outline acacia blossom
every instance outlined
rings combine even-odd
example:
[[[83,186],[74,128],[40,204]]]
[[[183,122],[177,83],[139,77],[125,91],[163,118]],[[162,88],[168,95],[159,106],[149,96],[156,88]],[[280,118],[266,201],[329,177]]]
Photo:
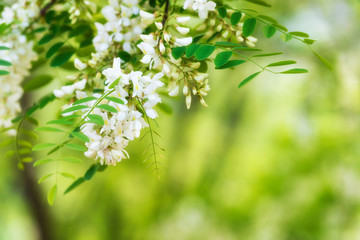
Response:
[[[145,75],[140,71],[133,71],[127,74],[122,71],[120,58],[115,58],[113,64],[112,68],[105,69],[102,73],[106,77],[105,84],[105,93],[111,93],[107,96],[121,100],[121,104],[117,101],[111,101],[111,98],[103,99],[99,104],[105,104],[114,108],[117,112],[110,112],[99,108],[95,108],[90,112],[85,109],[83,117],[86,117],[87,122],[81,126],[81,131],[90,139],[86,146],[88,149],[85,153],[86,157],[99,159],[101,164],[114,165],[129,156],[125,149],[129,142],[140,136],[140,131],[148,126],[145,115],[152,120],[158,117],[157,112],[153,109],[161,100],[156,90],[165,85],[160,79],[165,75],[161,72],[154,75]],[[93,115],[100,116],[103,122],[102,127],[90,121]],[[83,91],[76,91],[76,98],[80,99],[90,96]],[[89,101],[82,104],[92,108],[97,100]],[[100,98],[102,94],[92,94],[95,98]]]
[[[11,32],[2,37],[0,41],[0,45],[9,48],[9,50],[1,50],[1,58],[11,63],[11,66],[0,66],[0,70],[4,70],[10,73],[6,75],[0,76],[0,128],[11,128],[12,124],[11,120],[21,111],[20,100],[23,94],[23,90],[21,84],[25,77],[29,75],[29,70],[31,67],[31,61],[37,60],[37,55],[33,50],[33,42],[26,39],[22,32],[29,24],[32,19],[38,15],[40,10],[37,6],[35,1],[30,1],[22,0],[12,5],[12,7],[5,7],[5,8],[1,15],[0,23],[10,24]],[[15,130],[9,130],[7,133],[11,135],[15,134]],[[19,23],[12,23],[16,20],[20,20]]]

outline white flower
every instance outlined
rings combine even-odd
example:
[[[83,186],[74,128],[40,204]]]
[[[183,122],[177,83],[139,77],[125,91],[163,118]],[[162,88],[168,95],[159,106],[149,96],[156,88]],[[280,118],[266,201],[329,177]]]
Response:
[[[141,17],[141,19],[144,23],[148,23],[148,24],[152,23],[155,19],[155,15],[144,11],[142,10],[141,9],[139,13]]]
[[[175,41],[175,45],[178,46],[187,46],[191,44],[193,39],[191,38],[193,37],[189,37],[185,38],[177,38]]]
[[[88,65],[82,62],[77,58],[74,60],[74,64],[75,68],[76,68],[81,71],[82,70],[86,68],[87,66]]]
[[[185,23],[189,21],[190,19],[190,17],[180,17],[176,18],[176,21],[179,23]]]
[[[190,29],[185,27],[181,27],[180,26],[176,27],[177,31],[183,35],[187,35],[185,34],[189,33]]]
[[[183,7],[184,9],[193,8],[193,10],[198,12],[200,18],[202,19],[206,19],[208,16],[208,11],[215,11],[216,3],[212,1],[204,0],[185,0]]]
[[[122,77],[123,74],[121,70],[121,62],[120,58],[115,58],[113,63],[113,67],[111,68],[105,69],[102,73],[106,76],[107,80],[105,82],[106,85],[108,86],[113,82],[119,78]]]
[[[158,30],[162,30],[163,28],[163,24],[160,22],[155,22],[155,24]]]

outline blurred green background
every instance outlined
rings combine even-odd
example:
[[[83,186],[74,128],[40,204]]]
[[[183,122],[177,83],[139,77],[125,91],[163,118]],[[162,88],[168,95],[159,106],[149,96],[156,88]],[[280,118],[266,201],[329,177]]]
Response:
[[[281,76],[264,73],[242,89],[236,89],[239,82],[258,69],[250,64],[243,65],[234,71],[211,71],[210,83],[212,90],[206,100],[210,108],[206,109],[195,103],[188,112],[185,107],[184,99],[163,99],[173,107],[173,115],[161,114],[157,131],[162,137],[156,141],[165,148],[166,164],[161,180],[145,166],[143,153],[150,140],[134,141],[128,148],[131,158],[96,175],[92,180],[64,197],[61,193],[72,181],[62,181],[59,196],[53,208],[47,205],[46,194],[51,182],[36,186],[40,193],[41,212],[34,210],[23,183],[22,172],[18,171],[15,162],[3,159],[0,162],[0,240],[38,240],[42,228],[51,239],[82,240],[117,239],[182,240],[204,239],[211,240],[233,239],[248,240],[347,240],[360,239],[360,40],[360,2],[355,0],[308,0],[300,1],[268,0],[274,6],[270,9],[257,8],[262,12],[276,18],[291,30],[305,31],[318,41],[314,48],[333,63],[334,71],[330,71],[320,63],[307,47],[295,41],[284,43],[278,34],[270,40],[264,41],[259,27],[259,47],[271,51],[285,51],[287,56],[280,56],[272,60],[296,59],[299,63],[298,67],[309,68],[310,74]],[[68,165],[60,166],[79,176],[87,169],[92,160],[87,160],[81,168]],[[34,170],[37,178],[47,173],[49,169],[38,168]],[[51,106],[41,113],[51,120]],[[34,94],[43,95],[50,87]],[[239,6],[241,1],[231,1]]]

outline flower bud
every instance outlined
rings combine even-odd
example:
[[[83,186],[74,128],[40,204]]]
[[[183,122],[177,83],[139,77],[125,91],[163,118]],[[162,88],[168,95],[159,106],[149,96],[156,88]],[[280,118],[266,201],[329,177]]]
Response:
[[[192,90],[193,95],[197,95],[197,91],[195,87],[193,87]]]
[[[200,102],[202,106],[207,107],[208,107],[208,106],[205,101],[201,96],[200,98]]]
[[[160,22],[155,22],[155,24],[158,30],[162,30],[163,28],[163,24]]]
[[[187,96],[189,92],[189,89],[186,82],[183,88],[183,93],[186,97]]]
[[[191,99],[192,99],[190,94],[186,96],[186,103],[187,109],[190,109],[191,105]]]

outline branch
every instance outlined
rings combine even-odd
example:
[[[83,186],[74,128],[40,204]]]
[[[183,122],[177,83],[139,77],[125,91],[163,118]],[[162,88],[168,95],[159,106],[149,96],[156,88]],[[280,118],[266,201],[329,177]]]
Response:
[[[169,4],[170,1],[168,0],[166,0],[166,2],[164,14],[162,22],[162,25],[165,26],[165,24],[168,18]]]
[[[49,9],[55,4],[57,0],[50,0],[52,1],[48,3],[45,7],[41,9],[40,14],[43,18],[44,17]]]

